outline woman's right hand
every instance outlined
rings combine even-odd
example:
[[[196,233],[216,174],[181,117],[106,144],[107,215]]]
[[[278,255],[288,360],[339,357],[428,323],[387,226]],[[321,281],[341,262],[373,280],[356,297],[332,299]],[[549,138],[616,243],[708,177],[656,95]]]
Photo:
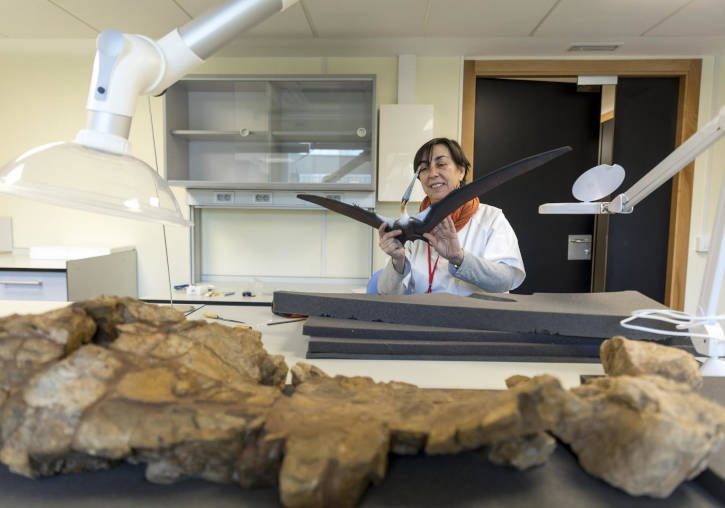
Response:
[[[396,238],[403,233],[401,230],[393,230],[386,232],[387,227],[387,223],[383,222],[378,229],[379,233],[379,247],[388,255],[392,258],[393,265],[397,272],[403,274],[405,263],[405,250],[403,244]]]

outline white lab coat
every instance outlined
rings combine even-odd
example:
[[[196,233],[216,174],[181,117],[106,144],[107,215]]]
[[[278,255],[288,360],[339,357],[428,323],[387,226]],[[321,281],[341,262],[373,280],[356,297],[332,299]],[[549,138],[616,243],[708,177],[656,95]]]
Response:
[[[445,259],[441,257],[436,268],[432,285],[432,292],[444,292],[466,296],[483,289],[458,277],[468,270],[468,279],[481,279],[472,270],[479,270],[471,255],[496,263],[504,263],[513,269],[513,283],[509,289],[514,289],[522,283],[525,277],[524,267],[515,233],[501,210],[495,207],[481,203],[469,221],[458,233],[460,243],[465,253],[462,265],[457,269]],[[405,244],[406,254],[406,261],[404,273],[400,274],[394,269],[390,260],[378,279],[378,290],[382,293],[402,294],[415,293],[426,293],[429,281],[427,241],[419,240]],[[439,254],[431,247],[431,268],[434,264]]]

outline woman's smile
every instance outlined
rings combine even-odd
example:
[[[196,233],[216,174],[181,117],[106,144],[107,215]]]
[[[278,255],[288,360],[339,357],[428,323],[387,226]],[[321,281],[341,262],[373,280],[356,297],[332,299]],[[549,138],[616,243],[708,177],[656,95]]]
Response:
[[[442,199],[459,186],[465,173],[464,168],[458,167],[453,160],[450,151],[446,145],[434,145],[431,151],[430,160],[419,172],[419,178],[423,187],[432,204]]]

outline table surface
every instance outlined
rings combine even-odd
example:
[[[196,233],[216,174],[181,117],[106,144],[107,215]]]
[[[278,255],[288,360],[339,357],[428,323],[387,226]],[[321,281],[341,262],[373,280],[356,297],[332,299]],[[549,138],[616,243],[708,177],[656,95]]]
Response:
[[[271,305],[274,292],[280,290],[296,291],[318,293],[365,293],[367,287],[363,284],[323,283],[297,282],[293,283],[287,282],[260,281],[248,282],[227,282],[214,281],[210,282],[199,282],[196,286],[212,286],[212,296],[206,292],[202,294],[188,294],[186,288],[171,291],[171,296],[175,302],[187,303],[199,303],[221,305]],[[154,303],[169,302],[169,292],[166,290],[159,293],[142,295],[141,299]],[[251,296],[243,296],[245,292],[253,294]]]
[[[600,508],[620,507],[637,508],[707,508],[723,505],[697,481],[684,482],[666,499],[631,496],[585,473],[578,465],[574,456],[559,444],[557,449],[545,465],[520,472],[508,467],[496,466],[472,452],[453,455],[429,456],[390,456],[386,478],[378,485],[370,486],[360,500],[360,508],[406,507],[497,508],[550,508],[573,507]],[[0,465],[0,507],[94,508],[98,507],[119,508],[164,507],[176,508],[207,507],[268,507],[281,506],[276,488],[244,490],[235,485],[221,485],[194,479],[185,480],[173,485],[157,485],[145,481],[143,465],[122,464],[108,471],[58,476],[32,480],[10,473],[4,465]]]
[[[197,310],[188,315],[186,319],[205,319],[233,326],[238,323],[207,319],[203,317],[203,312],[211,312],[225,318],[243,321],[262,333],[263,344],[269,353],[283,355],[289,367],[301,361],[317,366],[329,375],[368,376],[377,382],[399,381],[411,383],[426,388],[505,389],[505,379],[515,374],[530,376],[541,374],[551,374],[557,377],[566,389],[580,385],[580,375],[597,375],[604,374],[600,363],[580,363],[461,361],[312,359],[305,359],[308,339],[302,332],[303,321],[292,322],[269,326],[270,322],[286,321],[285,319],[272,313],[270,306],[193,305]],[[0,301],[0,316],[16,313],[37,313],[61,307],[67,302],[44,302]],[[184,311],[189,308],[189,304],[179,304],[178,309]]]
[[[477,506],[506,507],[536,506],[542,508],[566,506],[699,507],[723,506],[713,494],[719,487],[706,489],[700,479],[683,483],[665,500],[630,496],[585,473],[577,464],[576,458],[560,444],[546,465],[523,472],[491,464],[473,452],[442,456],[390,456],[387,476],[380,485],[370,487],[361,500],[361,507],[419,507],[432,506],[471,507]],[[298,361],[308,361],[330,374],[371,376],[376,381],[405,381],[424,387],[449,388],[503,389],[506,378],[514,374],[534,375],[546,372],[558,377],[566,387],[579,386],[581,374],[602,374],[601,364],[375,360],[304,360],[308,340],[302,333],[303,322],[298,321],[277,325],[268,324],[285,319],[273,314],[269,306],[226,306],[202,305],[189,315],[188,319],[205,319],[202,312],[213,312],[227,318],[243,320],[261,332],[264,345],[269,352],[284,355],[289,367]],[[234,485],[219,485],[199,480],[186,480],[172,486],[156,485],[144,481],[144,467],[122,464],[109,471],[60,476],[31,480],[10,473],[5,465],[0,465],[0,506],[52,506],[56,508],[167,506],[178,508],[198,506],[278,506],[277,488],[243,490]],[[38,313],[62,307],[66,302],[0,301],[0,316],[16,313]]]

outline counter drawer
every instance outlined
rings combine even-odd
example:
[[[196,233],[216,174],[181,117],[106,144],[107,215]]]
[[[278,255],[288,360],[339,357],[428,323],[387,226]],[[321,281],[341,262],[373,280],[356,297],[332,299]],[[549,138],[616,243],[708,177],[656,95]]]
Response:
[[[22,271],[0,270],[0,299],[7,300],[38,300],[67,301],[67,283],[65,271]]]

